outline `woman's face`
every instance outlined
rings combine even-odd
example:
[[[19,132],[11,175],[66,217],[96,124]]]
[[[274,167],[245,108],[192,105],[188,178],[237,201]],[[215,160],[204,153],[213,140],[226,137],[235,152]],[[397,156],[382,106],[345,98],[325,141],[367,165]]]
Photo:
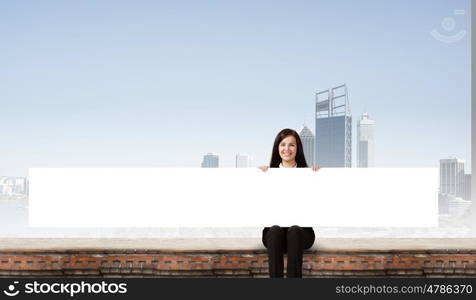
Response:
[[[279,153],[282,160],[282,161],[291,162],[291,163],[295,161],[297,150],[297,145],[296,140],[294,136],[291,135],[286,137],[280,142],[279,147]]]

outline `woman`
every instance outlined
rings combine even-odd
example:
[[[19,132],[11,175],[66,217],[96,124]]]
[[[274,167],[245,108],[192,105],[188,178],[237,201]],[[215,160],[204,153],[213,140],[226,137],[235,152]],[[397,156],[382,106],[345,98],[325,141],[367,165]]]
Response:
[[[284,252],[288,254],[287,267],[287,277],[302,277],[303,250],[310,248],[313,244],[315,239],[315,235],[312,227],[304,227],[302,228],[298,226],[282,227],[276,225],[271,227],[263,228],[262,241],[268,252],[268,259],[270,278],[283,277],[284,269]],[[302,143],[297,132],[291,129],[283,129],[276,137],[274,142],[271,159],[270,166],[263,166],[259,167],[262,171],[267,171],[269,167],[274,168],[308,168],[303,151]],[[321,167],[312,165],[312,169],[316,171]]]

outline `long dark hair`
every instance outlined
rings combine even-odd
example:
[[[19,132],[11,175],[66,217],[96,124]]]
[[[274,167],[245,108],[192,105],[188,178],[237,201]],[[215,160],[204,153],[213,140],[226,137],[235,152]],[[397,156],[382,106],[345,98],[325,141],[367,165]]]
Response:
[[[289,136],[295,137],[297,145],[297,150],[295,159],[297,164],[297,168],[304,168],[308,167],[304,155],[302,143],[298,133],[294,130],[286,128],[280,131],[277,135],[274,142],[271,159],[270,166],[272,168],[278,168],[282,160],[279,154],[279,145],[283,139]]]

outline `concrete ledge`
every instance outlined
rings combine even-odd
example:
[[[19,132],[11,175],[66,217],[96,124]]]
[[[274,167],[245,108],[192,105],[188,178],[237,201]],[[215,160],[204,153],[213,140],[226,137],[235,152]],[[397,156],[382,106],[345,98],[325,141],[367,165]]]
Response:
[[[17,249],[22,251],[35,250],[53,251],[58,250],[84,250],[88,249],[117,250],[145,249],[150,250],[169,250],[192,251],[210,250],[214,251],[221,250],[265,250],[260,239],[254,238],[193,238],[171,239],[154,238],[148,239],[143,238],[137,239],[99,238],[9,238],[0,238],[0,251]],[[311,250],[324,251],[361,251],[418,250],[435,250],[460,249],[471,250],[476,249],[476,238],[358,238],[317,238]]]
[[[268,263],[266,252],[258,239],[21,239],[0,239],[0,276],[82,276],[107,277],[268,277]],[[431,277],[476,277],[476,239],[318,239],[317,244],[304,255],[303,273],[305,277],[330,277],[359,276],[396,277],[400,276]]]

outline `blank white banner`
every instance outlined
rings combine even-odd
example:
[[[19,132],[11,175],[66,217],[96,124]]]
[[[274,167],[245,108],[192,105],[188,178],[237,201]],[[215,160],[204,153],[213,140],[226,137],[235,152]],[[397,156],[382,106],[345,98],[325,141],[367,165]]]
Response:
[[[315,172],[309,169],[271,169],[266,172],[256,169],[144,168],[34,168],[29,170],[30,188],[29,220],[30,226],[47,227],[254,227],[277,225],[376,227],[433,227],[438,225],[438,169],[394,168],[390,169],[336,168],[325,168]]]

